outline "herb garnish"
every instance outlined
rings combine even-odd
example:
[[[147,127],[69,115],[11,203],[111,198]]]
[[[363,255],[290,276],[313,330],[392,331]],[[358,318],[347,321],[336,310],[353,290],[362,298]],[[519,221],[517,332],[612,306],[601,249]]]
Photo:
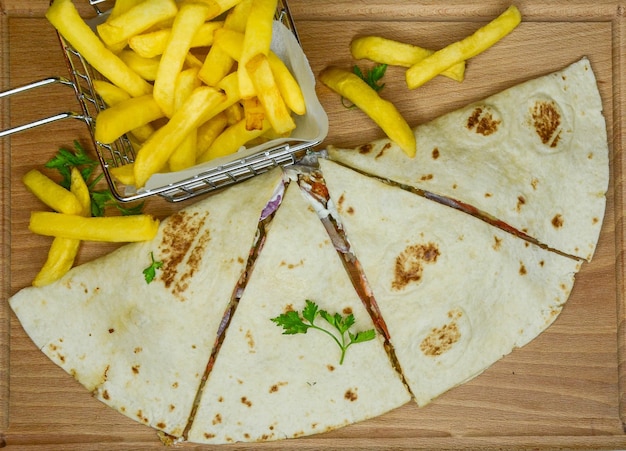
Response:
[[[70,189],[71,179],[71,170],[73,166],[79,170],[89,189],[91,200],[91,212],[92,216],[104,216],[106,207],[114,207],[118,209],[122,215],[131,215],[140,214],[143,208],[143,202],[135,206],[127,207],[119,203],[108,189],[96,190],[95,187],[102,178],[103,174],[94,177],[95,169],[99,166],[99,162],[91,158],[86,152],[79,142],[74,140],[74,151],[69,150],[64,148],[60,148],[56,155],[45,164],[45,168],[55,169],[61,174],[62,180],[58,183],[67,189]]]
[[[373,68],[369,69],[365,69],[364,73],[357,65],[353,66],[353,72],[362,79],[373,89],[377,92],[381,90],[386,85],[383,83],[379,83],[379,82],[385,74],[387,68],[387,64],[376,64]]]
[[[152,282],[156,276],[156,270],[161,268],[163,265],[163,261],[155,261],[154,257],[153,252],[150,252],[151,261],[152,261],[150,265],[143,270],[144,277],[147,284]]]
[[[331,315],[327,311],[319,309],[316,303],[310,300],[306,300],[306,306],[302,312],[302,316],[296,311],[290,311],[271,319],[271,320],[284,329],[283,333],[288,335],[301,333],[305,334],[310,329],[314,329],[322,332],[328,335],[334,340],[341,350],[340,364],[342,364],[347,350],[353,343],[361,343],[375,339],[375,330],[373,329],[353,333],[348,330],[354,325],[355,321],[354,315],[351,313],[344,317],[338,313]],[[315,318],[320,316],[339,332],[339,338],[335,334],[324,328],[318,326],[314,324]]]

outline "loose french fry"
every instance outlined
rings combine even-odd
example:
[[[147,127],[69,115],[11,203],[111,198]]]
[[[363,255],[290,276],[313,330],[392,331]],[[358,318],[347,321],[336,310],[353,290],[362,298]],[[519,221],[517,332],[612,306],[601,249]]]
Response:
[[[134,169],[133,164],[129,163],[121,166],[115,167],[110,167],[109,171],[113,177],[123,184],[129,186],[135,186]]]
[[[221,112],[210,119],[199,127],[197,132],[196,155],[197,160],[203,153],[207,151],[216,138],[221,134],[228,124],[228,120],[225,112]]]
[[[321,72],[319,76],[321,82],[334,91],[354,104],[373,120],[387,135],[390,139],[396,142],[409,157],[414,157],[416,152],[416,140],[413,132],[403,117],[392,103],[381,98],[375,90],[353,72],[335,67],[328,67]]]
[[[253,0],[246,26],[242,51],[238,69],[239,79],[239,87],[242,98],[249,98],[255,95],[254,85],[247,71],[247,64],[249,60],[258,54],[267,55],[270,49],[272,34],[273,20],[277,6],[277,0]]]
[[[263,122],[266,116],[263,106],[257,96],[252,98],[243,100],[243,107],[247,130],[258,130],[263,128]]]
[[[295,129],[296,125],[284,101],[276,84],[267,56],[259,54],[248,62],[246,67],[252,81],[259,100],[263,106],[269,121],[275,131],[280,134],[289,132]]]
[[[128,41],[128,46],[139,55],[148,58],[152,58],[161,55],[164,51],[171,34],[171,28],[166,28],[133,36]],[[223,26],[224,21],[209,21],[202,24],[198,29],[196,33],[193,37],[190,44],[190,48],[205,47],[210,47],[213,43],[213,35],[215,31]]]
[[[410,44],[378,36],[364,36],[354,39],[351,43],[350,47],[352,55],[355,59],[366,59],[381,64],[404,67],[408,68],[434,53],[434,51]],[[465,61],[461,61],[440,74],[460,82],[464,79],[465,67]]]
[[[59,279],[69,271],[72,267],[81,244],[81,240],[69,238],[55,237],[50,247],[46,261],[34,279],[32,285],[38,287],[47,285]]]
[[[136,187],[142,187],[151,176],[165,166],[171,154],[191,131],[210,118],[209,114],[216,110],[220,104],[226,100],[226,94],[207,86],[198,87],[182,106],[173,115],[169,121],[155,132],[144,144],[138,152],[134,164]]]
[[[151,95],[145,95],[140,97],[130,98],[100,112],[96,118],[95,137],[97,141],[107,144],[114,141],[124,134],[130,131],[163,117],[164,113]]]
[[[190,132],[172,154],[169,159],[169,167],[171,171],[176,171],[188,168],[194,165],[196,160],[196,152],[197,130],[195,129]],[[175,110],[180,109],[184,103],[194,91],[201,83],[198,77],[198,68],[190,68],[182,71],[178,76],[175,94]]]
[[[113,46],[120,43],[124,43],[132,36],[142,33],[161,21],[174,17],[179,10],[174,0],[145,0],[118,16],[108,20],[97,26],[97,30],[100,37],[107,46]]]
[[[74,194],[51,179],[36,169],[32,169],[23,176],[22,180],[27,189],[45,204],[57,212],[62,212],[68,214],[79,214],[83,211],[83,207],[80,202]]]
[[[270,51],[267,56],[277,86],[288,108],[298,115],[302,115],[306,113],[306,105],[302,91],[297,81],[283,61],[276,55]]]
[[[118,55],[122,61],[143,78],[148,81],[155,81],[160,61],[159,57],[148,58],[142,57],[132,50],[125,49],[121,51]]]
[[[521,15],[516,6],[512,5],[498,17],[469,36],[443,48],[410,67],[406,72],[406,82],[409,89],[415,89],[430,80],[443,71],[462,61],[466,61],[492,46],[518,26],[521,21]]]
[[[168,118],[174,114],[174,92],[177,78],[182,68],[193,37],[199,28],[206,20],[210,12],[210,8],[200,3],[184,3],[175,18],[169,41],[163,53],[154,85],[153,93],[155,100]]]
[[[271,128],[269,121],[265,120],[261,129],[257,130],[246,130],[246,119],[242,119],[239,123],[232,125],[227,128],[216,138],[207,151],[202,154],[198,160],[200,163],[209,161],[213,159],[231,154],[237,151],[248,142],[262,135]]]
[[[86,217],[91,216],[91,198],[88,186],[78,168],[72,166],[70,180],[70,190],[76,197],[82,207],[80,215]]]
[[[149,215],[110,216],[106,217],[87,217],[51,212],[36,211],[31,213],[29,228],[33,233],[48,236],[61,237],[86,241],[131,242],[151,240],[157,233],[159,224],[158,220]]]
[[[80,16],[71,0],[54,0],[46,13],[46,17],[62,36],[100,73],[114,84],[122,88],[132,96],[140,96],[151,92],[152,88],[150,84],[133,71],[118,57],[110,51]]]

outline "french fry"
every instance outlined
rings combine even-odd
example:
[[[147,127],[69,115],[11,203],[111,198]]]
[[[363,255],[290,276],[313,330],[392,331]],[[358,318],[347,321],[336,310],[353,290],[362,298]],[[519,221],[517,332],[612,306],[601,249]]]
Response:
[[[267,55],[270,49],[272,34],[273,20],[277,6],[277,0],[253,0],[250,11],[245,30],[243,46],[238,68],[239,80],[239,87],[242,98],[249,98],[255,95],[254,85],[247,71],[247,64],[250,59],[259,54]]]
[[[240,121],[244,118],[244,112],[243,107],[241,103],[236,102],[225,109],[224,111],[227,117],[228,123],[230,126]]]
[[[32,286],[39,287],[47,285],[59,279],[69,271],[72,267],[81,244],[81,240],[69,238],[55,237],[49,249],[46,261],[32,282]]]
[[[191,131],[210,118],[209,114],[217,110],[219,105],[227,99],[226,94],[207,86],[201,86],[195,90],[183,105],[173,115],[168,122],[156,131],[144,144],[138,152],[134,164],[135,181],[137,187],[142,187],[151,176],[165,166],[171,154]]]
[[[171,28],[167,28],[144,33],[131,37],[128,41],[128,46],[139,55],[148,58],[152,58],[161,55],[164,51],[171,34]],[[205,47],[210,47],[213,43],[213,35],[215,31],[223,26],[224,21],[209,21],[202,24],[197,30],[190,43],[190,48]]]
[[[228,124],[228,120],[225,113],[221,112],[216,115],[200,126],[197,131],[196,156],[197,160],[203,153],[207,151],[216,138],[221,134]]]
[[[155,100],[168,118],[174,114],[174,92],[177,78],[182,68],[193,37],[199,28],[209,15],[211,9],[202,3],[184,3],[176,16],[168,43],[163,53],[154,85],[153,93]]]
[[[209,86],[216,86],[222,78],[226,76],[230,72],[234,65],[235,61],[220,45],[218,45],[216,40],[206,56],[198,76],[201,80]]]
[[[414,157],[416,152],[416,139],[413,132],[403,117],[392,103],[381,98],[375,90],[359,77],[350,71],[334,67],[328,67],[321,72],[319,76],[321,82],[334,91],[354,104],[373,120],[386,134],[390,139],[396,142],[409,157]]]
[[[297,81],[283,61],[276,55],[270,51],[267,56],[277,86],[288,108],[298,115],[302,115],[306,113],[306,105],[302,91]]]
[[[265,110],[268,120],[275,131],[280,134],[289,132],[294,129],[296,125],[284,101],[276,84],[267,56],[262,54],[258,54],[248,62],[246,68],[249,73],[259,100]]]
[[[112,216],[106,217],[86,217],[53,212],[36,211],[31,213],[29,228],[33,233],[48,236],[61,237],[85,241],[131,242],[151,240],[157,233],[159,224],[158,220],[149,215]]]
[[[46,205],[56,211],[68,214],[79,214],[83,211],[83,207],[78,198],[70,191],[60,185],[36,169],[32,169],[23,176],[22,181],[26,187],[31,192]]]
[[[111,20],[121,15],[129,10],[133,7],[144,1],[145,0],[116,0],[114,3],[108,18],[107,20]]]
[[[115,167],[111,167],[109,170],[110,174],[116,179],[123,184],[129,186],[135,186],[134,169],[133,163],[130,163],[119,166]]]
[[[512,5],[499,16],[466,38],[449,45],[427,57],[410,67],[406,72],[406,82],[409,89],[415,89],[430,80],[443,71],[462,61],[466,61],[491,47],[518,26],[521,21],[521,15],[516,6]]]
[[[266,116],[263,106],[257,96],[252,98],[243,100],[243,107],[247,130],[258,130],[263,128],[263,122]]]
[[[132,96],[139,96],[150,93],[152,89],[151,85],[128,67],[121,59],[111,52],[85,22],[80,16],[71,0],[54,0],[46,13],[46,17],[59,33],[100,73],[114,84],[122,88]]]
[[[107,144],[113,142],[125,133],[147,124],[163,117],[164,113],[151,95],[146,95],[139,97],[131,98],[121,102],[100,112],[96,118],[95,139],[100,142]]]
[[[158,23],[164,20],[174,17],[179,10],[174,0],[144,0],[118,16],[108,20],[97,26],[98,33],[103,42],[108,46],[114,46],[120,43],[126,43],[130,37],[141,33]]]
[[[236,152],[248,142],[264,134],[271,126],[268,120],[264,120],[262,129],[253,130],[247,130],[245,118],[241,121],[226,128],[213,142],[209,148],[199,157],[198,162],[203,163],[219,157],[225,156]]]
[[[232,7],[228,13],[224,22],[224,28],[225,28],[243,33],[245,29],[250,12],[252,4],[252,0],[243,0],[238,3]]]
[[[46,261],[32,282],[32,286],[43,286],[61,278],[64,275],[72,268],[81,243],[78,239],[55,237],[53,240],[48,253]],[[89,190],[80,172],[76,167],[72,167],[71,174],[70,191],[74,194],[81,204],[82,208],[81,216],[87,217],[91,216],[91,202]]]
[[[353,39],[350,45],[351,54],[356,59],[367,59],[376,63],[404,67],[408,68],[434,53],[434,51],[410,44],[378,36],[364,36]],[[466,62],[462,61],[441,72],[442,75],[457,81],[462,81],[464,77]]]
[[[196,160],[196,152],[197,130],[195,129],[188,134],[172,154],[169,159],[169,167],[171,171],[176,171],[185,169],[194,165]],[[175,94],[175,110],[180,109],[184,103],[194,91],[201,83],[198,77],[198,68],[190,68],[182,71],[178,76]]]
[[[121,51],[118,55],[122,61],[143,78],[148,81],[155,81],[160,61],[159,57],[148,58],[142,57],[132,50],[127,49]]]

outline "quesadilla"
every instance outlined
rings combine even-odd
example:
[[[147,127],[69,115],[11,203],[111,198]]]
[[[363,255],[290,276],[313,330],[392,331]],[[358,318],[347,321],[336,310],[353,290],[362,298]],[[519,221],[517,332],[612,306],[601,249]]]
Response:
[[[519,238],[470,215],[359,173],[327,160],[320,160],[320,166],[339,220],[363,271],[389,332],[390,340],[403,373],[418,405],[423,406],[442,393],[476,376],[515,348],[523,346],[536,337],[556,319],[568,297],[581,264],[578,260],[549,251]]]
[[[417,141],[417,156],[410,160],[396,144],[386,138],[352,149],[328,148],[330,158],[367,173],[455,200],[490,217],[495,218],[548,246],[565,253],[589,260],[593,255],[603,220],[609,176],[607,135],[601,100],[590,62],[584,58],[561,71],[531,80],[414,128]]]
[[[287,335],[271,320],[286,312],[300,311],[309,299],[330,314],[354,314],[356,331],[373,329],[374,325],[353,286],[334,247],[317,215],[293,181],[288,187],[283,201],[271,223],[264,245],[257,260],[202,393],[200,404],[187,438],[190,442],[213,443],[250,442],[282,439],[324,432],[378,415],[409,402],[411,398],[398,373],[391,364],[379,335],[375,339],[352,345],[346,352],[344,361],[340,364],[340,349],[326,334],[311,329],[305,334]]]
[[[162,221],[157,235],[152,241],[129,244],[101,258],[74,268],[59,280],[42,288],[28,287],[15,294],[9,302],[28,335],[51,360],[73,376],[101,401],[133,419],[174,436],[180,436],[186,425],[224,313],[246,264],[262,211],[282,178],[281,169],[275,170],[230,188],[186,208]],[[150,284],[142,272],[152,261],[161,262]]]

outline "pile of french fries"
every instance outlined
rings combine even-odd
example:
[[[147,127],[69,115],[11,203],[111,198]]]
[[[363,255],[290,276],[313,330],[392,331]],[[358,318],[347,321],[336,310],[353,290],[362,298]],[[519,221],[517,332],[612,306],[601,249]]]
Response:
[[[307,110],[300,86],[283,61],[270,50],[273,22],[278,2],[273,0],[117,0],[106,21],[92,30],[80,16],[71,0],[54,0],[45,16],[57,30],[107,81],[94,81],[94,88],[109,107],[96,117],[95,139],[103,144],[111,143],[126,133],[137,150],[135,162],[110,171],[122,183],[140,188],[157,172],[178,171],[237,151],[243,146],[255,145],[275,138],[288,136],[297,127],[292,114],[303,115]]]
[[[416,89],[440,74],[460,82],[464,80],[466,61],[491,47],[517,27],[521,21],[521,14],[517,7],[511,5],[499,16],[467,37],[451,44],[437,51],[422,48],[408,43],[396,41],[378,36],[365,36],[354,39],[350,47],[352,56],[357,59],[367,59],[376,63],[406,67],[406,84],[409,89]],[[389,102],[381,98],[377,92],[355,74],[342,68],[330,67],[323,70],[320,75],[320,80],[331,89],[350,101],[365,113],[410,157],[414,157],[417,151],[414,133],[395,107]]]
[[[91,201],[89,189],[80,171],[74,166],[71,170],[70,189],[66,189],[36,169],[32,169],[23,176],[22,180],[27,189],[54,211],[35,211],[31,213],[29,229],[36,234],[54,237],[48,253],[47,259],[32,283],[35,286],[43,286],[59,279],[72,268],[82,241],[128,242],[150,240],[157,234],[159,221],[149,215],[99,217],[91,217]]]

